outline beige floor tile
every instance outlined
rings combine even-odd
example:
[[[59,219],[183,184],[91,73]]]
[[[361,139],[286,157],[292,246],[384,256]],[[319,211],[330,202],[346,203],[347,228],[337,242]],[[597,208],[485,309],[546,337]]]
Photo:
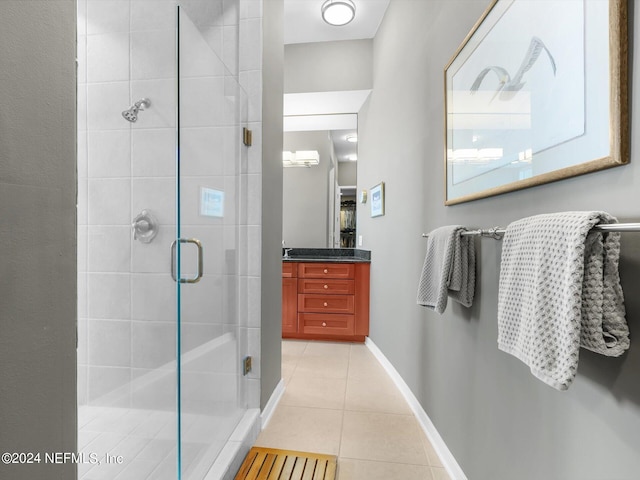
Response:
[[[297,366],[297,365],[302,357],[303,356],[283,354],[282,357],[282,365],[285,366],[289,366],[293,367]]]
[[[431,443],[422,429],[420,429],[421,438],[429,463],[433,467],[444,467],[439,457]]]
[[[288,383],[284,394],[281,400],[281,404],[285,405],[318,408],[338,409],[340,410],[344,409],[345,401],[346,380],[333,378],[320,378],[298,373],[292,376]]]
[[[305,353],[300,359],[297,365],[295,373],[322,378],[337,378],[346,379],[349,362],[349,357],[340,355],[332,356],[308,355]]]
[[[294,340],[282,340],[282,353],[283,357],[288,355],[289,356],[301,356],[304,352],[308,344],[308,341]]]
[[[338,463],[338,473],[337,480],[433,480],[431,469],[427,466],[380,462],[358,460],[346,458],[339,458]]]
[[[351,357],[355,357],[362,356],[367,357],[365,358],[376,359],[375,358],[370,349],[363,343],[353,343],[350,353]]]
[[[292,377],[294,373],[296,367],[288,364],[283,363],[281,368],[281,372],[282,378],[284,381],[285,386],[288,385],[288,384]]]
[[[304,356],[312,356],[349,358],[352,344],[348,343],[320,342],[309,342],[304,352]]]
[[[340,452],[340,456],[355,459],[405,463],[419,465],[428,465],[428,460],[421,441],[418,423],[412,415],[405,415],[353,412],[345,411]]]
[[[345,409],[353,411],[363,411],[411,415],[412,412],[404,398],[399,392],[392,381],[387,377],[377,375],[375,383],[369,378],[348,377],[345,402]]]
[[[267,426],[260,434],[255,444],[257,446],[310,452],[337,455],[339,451],[343,411],[339,410],[308,408],[289,406],[280,404]]]
[[[282,375],[285,380],[286,384],[294,372],[306,347],[307,342],[291,341],[283,341],[281,362],[282,366]]]
[[[435,467],[431,467],[432,471],[434,480],[451,480],[450,477],[444,468]]]
[[[349,370],[348,374],[350,378],[363,378],[372,379],[382,377],[388,377],[388,375],[384,369],[373,355],[368,350],[367,347],[361,346],[368,351],[364,352],[355,346],[354,345],[351,352],[349,364]]]
[[[260,446],[339,455],[338,480],[450,480],[432,446],[396,386],[368,348],[361,344],[295,341],[283,341],[282,375],[286,385],[286,390],[271,420],[256,442]]]

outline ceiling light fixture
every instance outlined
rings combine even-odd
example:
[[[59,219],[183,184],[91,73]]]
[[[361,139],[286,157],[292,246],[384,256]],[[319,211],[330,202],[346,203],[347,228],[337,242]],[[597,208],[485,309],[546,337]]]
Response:
[[[319,155],[318,151],[297,151],[293,152],[287,151],[283,151],[283,167],[307,167],[314,166],[319,164]]]
[[[346,141],[352,143],[357,143],[358,139],[356,134],[351,134],[346,136]]]
[[[334,26],[342,26],[347,24],[354,20],[356,8],[354,2],[351,0],[326,0],[321,8],[322,18],[327,23]]]

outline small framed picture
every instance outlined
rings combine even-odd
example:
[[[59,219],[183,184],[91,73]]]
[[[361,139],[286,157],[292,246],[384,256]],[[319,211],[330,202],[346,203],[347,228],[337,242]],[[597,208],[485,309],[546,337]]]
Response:
[[[385,214],[384,207],[384,181],[375,186],[370,189],[371,209],[371,217],[381,216]]]

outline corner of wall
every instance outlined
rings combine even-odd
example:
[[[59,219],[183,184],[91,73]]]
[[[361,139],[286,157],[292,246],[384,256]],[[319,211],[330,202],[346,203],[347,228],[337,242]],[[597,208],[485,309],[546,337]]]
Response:
[[[261,378],[260,406],[264,409],[281,378],[281,253],[282,231],[282,165],[281,161],[283,137],[282,121],[283,111],[283,101],[284,42],[283,38],[284,0],[263,1],[262,87],[262,219],[261,300]]]

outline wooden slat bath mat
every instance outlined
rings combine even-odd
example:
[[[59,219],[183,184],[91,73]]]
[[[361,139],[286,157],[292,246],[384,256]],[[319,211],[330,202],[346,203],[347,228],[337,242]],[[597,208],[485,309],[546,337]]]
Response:
[[[337,458],[336,456],[258,447],[253,447],[247,455],[237,475],[234,480],[335,480],[336,476]]]

